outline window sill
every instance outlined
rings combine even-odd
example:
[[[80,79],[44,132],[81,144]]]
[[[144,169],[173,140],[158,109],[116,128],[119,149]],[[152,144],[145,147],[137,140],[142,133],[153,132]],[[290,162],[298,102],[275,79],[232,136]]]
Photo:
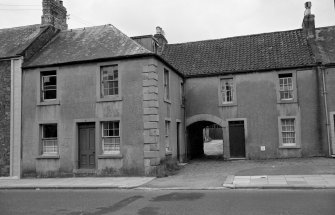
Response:
[[[35,158],[39,160],[42,159],[60,159],[60,156],[58,155],[41,155]]]
[[[171,104],[171,100],[164,98],[164,102],[170,104]]]
[[[114,96],[116,97],[111,97],[97,98],[97,101],[95,101],[99,103],[100,102],[111,102],[118,101],[122,101],[122,97],[120,96]]]
[[[301,147],[296,145],[294,146],[287,146],[281,145],[283,146],[279,146],[279,149],[300,149]]]
[[[98,158],[99,159],[122,159],[123,157],[123,155],[121,154],[101,154],[103,155],[99,155]]]
[[[165,155],[168,156],[172,155],[172,151],[167,151],[166,150]]]
[[[224,103],[217,105],[220,107],[226,107],[237,106],[237,104],[233,102],[234,103]]]
[[[280,100],[276,102],[279,104],[285,104],[298,103],[296,100]]]
[[[58,100],[50,100],[52,101],[47,101],[39,102],[38,101],[37,106],[43,106],[56,105],[60,105],[60,101]]]

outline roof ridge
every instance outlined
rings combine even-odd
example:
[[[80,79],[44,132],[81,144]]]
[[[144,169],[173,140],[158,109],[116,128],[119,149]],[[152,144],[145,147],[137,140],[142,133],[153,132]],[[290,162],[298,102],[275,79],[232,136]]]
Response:
[[[262,33],[255,34],[251,34],[236,36],[222,38],[214,39],[203,40],[187,42],[181,43],[167,44],[168,46],[175,45],[181,45],[195,43],[204,42],[219,41],[223,40],[236,38],[251,37],[259,36],[264,35],[279,33],[290,32],[303,30],[301,28],[300,29],[296,29],[283,31],[277,31]]]

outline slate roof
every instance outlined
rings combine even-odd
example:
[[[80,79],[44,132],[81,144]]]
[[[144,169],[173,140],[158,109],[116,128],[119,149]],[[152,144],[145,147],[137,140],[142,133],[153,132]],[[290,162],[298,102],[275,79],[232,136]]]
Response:
[[[307,66],[313,65],[315,61],[313,57],[311,48],[309,47],[301,29],[294,30],[259,34],[212,40],[174,44],[167,44],[164,48],[161,56],[170,63],[187,77],[239,72],[267,70]]]
[[[98,59],[111,58],[116,57],[138,55],[152,53],[124,34],[112,25],[102,25],[104,26],[99,26],[62,31],[52,40],[37,54],[24,64],[24,67],[32,67],[52,65],[93,60]]]
[[[330,27],[325,27],[316,29],[316,44],[320,55],[324,64],[334,64],[335,62],[335,26],[328,26]]]
[[[40,25],[36,24],[38,25],[31,25],[19,27],[3,29],[0,29],[0,58],[7,58],[16,56],[25,50],[33,40],[37,37],[40,32]]]

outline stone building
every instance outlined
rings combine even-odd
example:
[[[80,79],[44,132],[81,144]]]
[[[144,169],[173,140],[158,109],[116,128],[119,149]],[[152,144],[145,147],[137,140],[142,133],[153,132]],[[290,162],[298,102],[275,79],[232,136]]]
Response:
[[[83,175],[164,175],[167,166],[202,156],[204,152],[203,128],[213,127],[222,129],[224,159],[260,159],[323,156],[333,156],[335,149],[334,123],[335,119],[334,71],[335,61],[335,26],[316,28],[309,4],[307,2],[302,28],[293,30],[187,43],[169,44],[161,28],[157,27],[155,35],[128,37],[112,25],[107,25],[78,29],[67,29],[65,9],[61,1],[43,0],[42,25],[36,25],[0,30],[0,46],[0,64],[1,98],[0,142],[7,146],[0,149],[7,152],[2,158],[7,166],[9,147],[11,152],[11,176],[39,176],[43,177]],[[9,36],[11,32],[21,37]]]

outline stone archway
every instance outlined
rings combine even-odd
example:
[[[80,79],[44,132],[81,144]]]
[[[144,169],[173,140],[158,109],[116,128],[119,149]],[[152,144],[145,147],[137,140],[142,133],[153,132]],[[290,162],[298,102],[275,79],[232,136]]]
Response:
[[[197,114],[199,115],[195,115],[186,119],[186,127],[194,123],[202,121],[206,121],[214,123],[222,127],[226,127],[227,126],[227,122],[224,120],[216,116],[208,114]]]
[[[208,126],[215,124],[222,128],[222,132],[224,131],[223,130],[227,125],[226,121],[221,119],[218,117],[208,114],[201,114],[190,117],[186,121],[188,145],[188,158],[191,159],[203,157],[205,155],[204,150],[204,142],[203,129]]]

